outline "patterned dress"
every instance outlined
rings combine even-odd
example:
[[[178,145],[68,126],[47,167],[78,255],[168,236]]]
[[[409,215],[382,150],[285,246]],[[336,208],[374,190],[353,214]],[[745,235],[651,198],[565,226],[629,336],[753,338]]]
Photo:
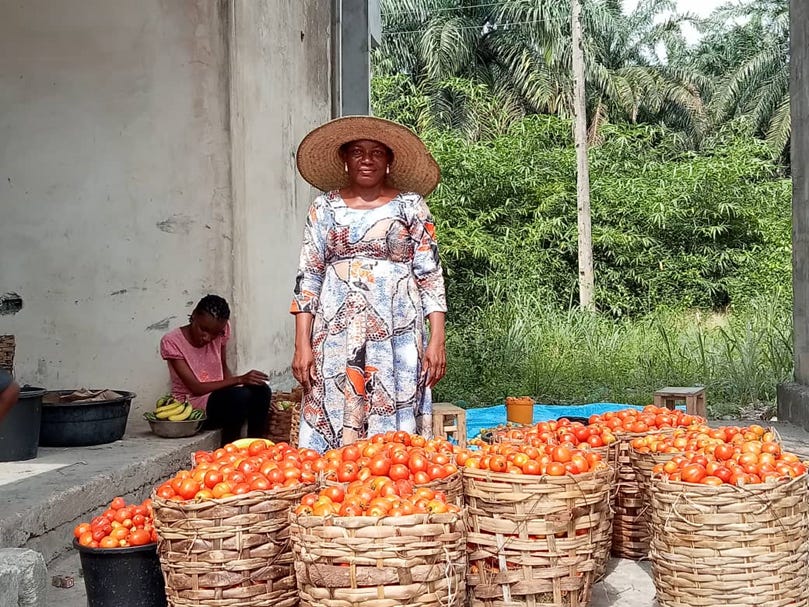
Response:
[[[421,378],[421,358],[426,346],[425,316],[436,311],[446,311],[444,285],[432,218],[423,197],[414,193],[401,193],[385,205],[369,210],[351,209],[336,191],[319,196],[312,204],[308,213],[291,311],[314,313],[312,340],[315,363],[315,379],[303,399],[299,445],[322,452],[378,433],[399,430],[431,436],[432,396]]]

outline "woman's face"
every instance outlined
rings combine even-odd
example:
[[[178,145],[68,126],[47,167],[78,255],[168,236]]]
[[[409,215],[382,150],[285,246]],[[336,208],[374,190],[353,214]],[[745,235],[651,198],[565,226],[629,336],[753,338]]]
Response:
[[[347,165],[350,183],[365,187],[377,186],[385,180],[390,159],[388,149],[384,144],[371,140],[359,140],[350,143],[343,152],[343,158]]]
[[[192,313],[190,325],[190,333],[192,342],[194,346],[201,347],[207,345],[217,338],[223,335],[227,321],[215,319],[210,313],[204,312],[196,311]]]

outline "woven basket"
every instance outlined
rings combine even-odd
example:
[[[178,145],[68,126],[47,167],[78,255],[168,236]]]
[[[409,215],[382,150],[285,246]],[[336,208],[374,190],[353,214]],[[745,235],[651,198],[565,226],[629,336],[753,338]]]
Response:
[[[293,560],[289,545],[289,510],[305,494],[315,489],[315,485],[302,485],[293,487],[196,502],[180,502],[162,499],[153,494],[154,520],[159,539],[158,552],[165,581],[168,602],[171,607],[292,607],[299,603],[295,587]]]
[[[272,392],[271,401],[270,412],[268,416],[265,437],[276,443],[285,442],[295,446],[297,442],[297,432],[294,443],[292,439],[293,420],[296,416],[296,408],[298,411],[297,415],[299,416],[299,409],[303,394],[301,387],[297,387],[290,392]],[[287,401],[295,403],[295,406],[286,410],[281,409],[278,405],[282,401]]]
[[[713,486],[666,481],[656,475],[652,480],[653,498],[651,516],[653,532],[650,554],[659,607],[701,607],[732,606],[782,607],[809,605],[809,485],[806,474],[799,478],[743,487],[729,485]]]
[[[417,514],[399,517],[323,517],[291,515],[290,533],[294,554],[296,576],[301,606],[309,607],[464,607],[466,598],[466,538],[463,516],[457,513],[443,514]]]
[[[465,499],[468,510],[468,545],[470,564],[474,569],[469,578],[471,607],[501,607],[514,605],[583,607],[589,603],[598,557],[598,547],[608,540],[609,496],[612,470],[608,467],[598,471],[572,476],[557,477],[517,475],[474,469],[463,469]]]
[[[445,493],[448,503],[454,504],[460,506],[464,506],[464,493],[462,476],[460,471],[443,479],[438,479],[424,485],[436,491],[441,491]]]
[[[5,370],[9,372],[13,372],[14,360],[16,343],[15,342],[15,335],[0,335],[0,369]]]
[[[649,547],[648,523],[643,519],[647,505],[629,456],[632,439],[658,434],[671,434],[675,428],[665,428],[642,433],[621,432],[616,434],[618,440],[610,445],[609,459],[615,470],[615,484],[612,503],[614,509],[612,547],[612,554],[618,557],[636,560],[647,558]]]

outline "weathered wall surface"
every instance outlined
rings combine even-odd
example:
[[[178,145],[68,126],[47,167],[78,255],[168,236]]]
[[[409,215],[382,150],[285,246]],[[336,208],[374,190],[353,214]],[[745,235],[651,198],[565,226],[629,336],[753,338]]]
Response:
[[[316,193],[297,176],[294,158],[298,143],[310,129],[329,119],[331,110],[330,85],[330,54],[331,0],[280,2],[272,0],[233,3],[231,22],[236,33],[231,46],[231,113],[233,160],[234,231],[234,299],[236,306],[237,358],[241,369],[253,367],[270,372],[274,386],[291,386],[289,370],[294,340],[293,319],[288,313],[306,211]]]
[[[4,2],[0,33],[0,293],[16,292],[24,303],[19,313],[0,315],[0,332],[18,336],[16,371],[21,381],[53,388],[88,386],[129,388],[146,397],[163,390],[166,368],[156,353],[161,332],[183,320],[192,301],[209,291],[232,295],[230,152],[228,134],[227,5],[205,0],[179,2],[108,0],[57,3],[38,0],[27,2]]]
[[[277,2],[269,0],[78,0],[70,2],[0,0],[0,293],[19,293],[23,307],[17,312],[0,307],[0,332],[17,335],[16,373],[21,381],[54,389],[85,387],[125,388],[139,393],[138,409],[146,408],[167,386],[167,371],[157,352],[162,332],[182,323],[196,300],[209,291],[228,297],[235,311],[234,368],[260,367],[273,375],[275,386],[288,386],[293,337],[292,319],[287,313],[306,208],[314,193],[296,175],[293,152],[306,131],[330,116],[330,51],[331,0]]]

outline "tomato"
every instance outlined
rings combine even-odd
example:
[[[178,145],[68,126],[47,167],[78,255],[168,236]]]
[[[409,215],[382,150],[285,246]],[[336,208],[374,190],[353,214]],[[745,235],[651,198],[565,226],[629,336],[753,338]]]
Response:
[[[327,497],[333,502],[337,503],[342,502],[345,496],[345,491],[343,487],[339,485],[334,485],[324,488],[320,495],[324,495]]]
[[[357,469],[355,463],[351,461],[344,461],[338,469],[337,473],[337,477],[338,481],[343,482],[350,482],[356,479],[357,475]]]
[[[138,546],[148,544],[151,542],[151,533],[145,530],[139,529],[140,530],[135,530],[129,535],[128,539],[128,543],[133,546]]]
[[[429,463],[423,453],[415,452],[409,456],[408,464],[409,470],[413,472],[413,473],[422,471],[425,472],[428,470]]]
[[[120,547],[119,541],[110,536],[105,536],[99,543],[99,547],[105,549],[116,548]]]
[[[488,468],[494,472],[506,472],[506,460],[503,456],[498,455],[491,457]]]
[[[190,478],[183,479],[183,480],[177,493],[184,499],[189,500],[194,498],[196,494],[201,488],[199,483]],[[119,514],[124,510],[119,510]]]
[[[699,463],[691,463],[693,464],[688,464],[681,469],[680,476],[683,482],[692,483],[699,483],[707,474],[705,467]]]
[[[551,455],[554,461],[560,463],[566,463],[571,461],[572,455],[571,451],[568,447],[558,446],[553,448]]]
[[[392,460],[383,455],[376,455],[369,463],[368,468],[373,476],[383,476],[387,475],[391,467]]]
[[[563,476],[566,472],[565,466],[562,462],[552,461],[547,466],[546,473],[550,476]]]
[[[403,464],[393,464],[389,470],[388,476],[391,480],[395,481],[409,478],[411,470],[407,466]]]
[[[357,460],[361,457],[361,453],[360,448],[356,445],[348,445],[342,449],[342,460],[345,461],[355,462]]]
[[[115,497],[112,501],[110,505],[110,508],[114,510],[118,510],[125,507],[126,505],[125,500],[121,497]]]

